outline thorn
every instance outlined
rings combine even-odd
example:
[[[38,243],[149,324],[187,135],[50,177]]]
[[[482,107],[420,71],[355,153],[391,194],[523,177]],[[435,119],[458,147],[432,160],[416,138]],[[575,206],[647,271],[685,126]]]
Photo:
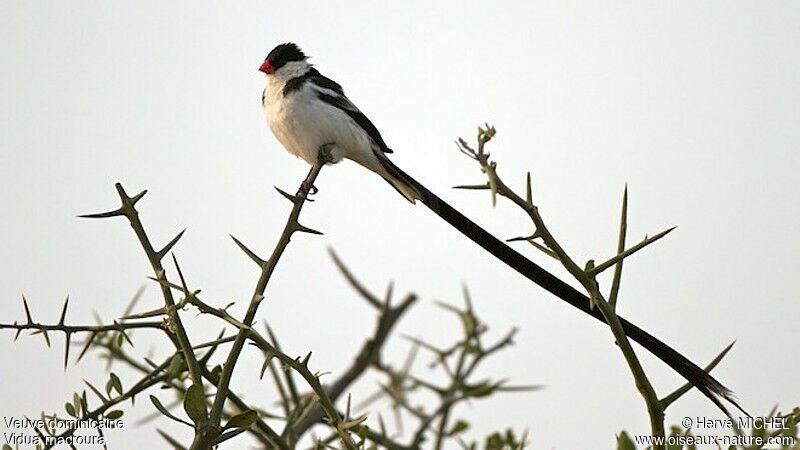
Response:
[[[203,365],[207,365],[211,357],[215,352],[219,346],[220,342],[216,342],[209,350],[199,361]],[[223,328],[217,337],[217,341],[221,340],[225,334],[225,329]]]
[[[123,317],[129,315],[140,299],[145,289],[145,285],[141,285],[137,290],[123,313]]]
[[[306,367],[307,367],[309,361],[312,354],[310,351],[302,361],[301,364]]]
[[[490,189],[490,187],[488,183],[484,184],[472,185],[461,185],[453,186],[453,189],[474,190],[485,190]]]
[[[167,314],[167,310],[165,306],[157,309],[145,312],[144,313],[132,314],[124,316],[119,319],[120,321],[136,319],[140,319],[159,316]]]
[[[131,203],[131,206],[134,206],[148,191],[145,189],[130,199]]]
[[[60,319],[58,324],[59,326],[63,326],[64,324],[69,300],[69,296],[66,297],[62,311]]]
[[[42,328],[41,331],[48,347],[49,348],[51,348],[51,344],[50,340],[49,335],[46,328]]]
[[[186,230],[185,228],[159,251],[156,252],[156,256],[160,261],[167,254],[178,241],[182,236]]]
[[[80,218],[98,219],[107,218],[118,216],[126,216],[125,212],[123,208],[120,208],[115,210],[101,213],[97,213],[81,215],[77,216]]]
[[[179,265],[176,255],[175,255],[173,251],[172,255],[172,259],[180,279],[183,290],[186,294],[188,298],[189,294],[190,296],[188,287],[182,272]]]
[[[526,202],[530,205],[532,206],[532,195],[531,180],[531,176],[530,172],[527,172],[526,185]]]
[[[303,232],[311,234],[319,235],[323,235],[323,233],[317,230],[306,227],[298,223],[297,223],[295,227],[295,231]]]
[[[119,195],[124,198],[127,199],[129,198],[122,185],[120,182],[116,182],[115,185],[115,187]]]
[[[23,295],[22,297],[25,311],[27,319],[27,324],[29,325],[33,324],[32,318],[30,312],[25,296]]]
[[[263,267],[266,262],[247,247],[240,241],[232,235],[230,236],[241,250],[245,252],[259,267]]]
[[[296,204],[297,199],[295,196],[288,193],[282,190],[276,186],[273,187],[280,193],[280,194],[291,202]]]
[[[81,352],[76,360],[76,364],[80,361],[88,350],[90,346],[96,337],[97,336],[97,332],[92,332],[85,344]]]
[[[18,338],[21,333],[22,329],[22,327],[18,327],[16,333],[15,332],[14,342],[16,342]],[[16,321],[14,323],[15,327],[18,325]]]
[[[165,440],[175,449],[178,450],[187,450],[185,449],[187,448],[180,444],[180,442],[175,439],[161,429],[156,429],[157,433]]]
[[[157,283],[162,286],[177,290],[184,293],[189,294],[184,291],[183,287],[168,281],[163,278],[165,273],[163,269],[156,272],[157,277],[153,277],[149,276],[147,278]]]
[[[262,365],[259,378],[260,380],[263,379],[266,370],[271,362],[272,359],[275,353],[271,350],[266,353],[265,359]]]
[[[96,387],[89,382],[87,380],[83,379],[84,383],[88,385],[89,387],[104,403],[109,401]]]
[[[526,241],[531,242],[536,239],[542,237],[540,232],[537,229],[534,233],[526,237],[518,237],[507,239],[506,242]]]
[[[65,344],[64,365],[64,371],[66,372],[69,356],[70,347],[71,339],[71,332],[65,332]]]

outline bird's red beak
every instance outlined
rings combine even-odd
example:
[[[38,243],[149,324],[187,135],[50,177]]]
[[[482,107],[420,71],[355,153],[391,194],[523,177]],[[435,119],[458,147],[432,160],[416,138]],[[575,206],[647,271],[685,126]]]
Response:
[[[275,70],[268,59],[266,59],[260,67],[259,70],[260,71],[266,74],[270,74],[274,73]]]

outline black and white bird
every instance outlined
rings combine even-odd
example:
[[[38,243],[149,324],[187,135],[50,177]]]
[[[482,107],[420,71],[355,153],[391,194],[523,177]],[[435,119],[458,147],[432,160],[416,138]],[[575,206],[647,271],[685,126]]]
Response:
[[[301,49],[291,42],[276,46],[258,69],[266,74],[266,86],[262,95],[262,104],[269,128],[281,144],[291,153],[314,165],[318,163],[320,152],[325,151],[329,162],[335,163],[345,158],[352,160],[381,176],[408,200],[414,204],[417,199],[460,232],[524,276],[573,306],[601,321],[606,322],[598,308],[591,308],[589,298],[523,256],[470,220],[389,161],[387,154],[392,152],[375,126],[346,96],[341,86],[315,69]],[[683,376],[724,412],[730,416],[720,399],[725,399],[744,412],[732,396],[731,391],[691,361],[669,346],[633,324],[619,317],[627,336],[637,342]]]
[[[381,176],[413,204],[422,194],[392,171],[393,166],[384,154],[393,152],[386,144],[377,128],[345,95],[341,85],[322,75],[307,61],[307,57],[295,44],[285,43],[272,50],[260,68],[267,76],[267,84],[262,96],[264,113],[272,133],[289,152],[313,165],[317,162],[319,149],[325,147],[330,153],[330,162],[335,163],[347,158],[365,167]]]

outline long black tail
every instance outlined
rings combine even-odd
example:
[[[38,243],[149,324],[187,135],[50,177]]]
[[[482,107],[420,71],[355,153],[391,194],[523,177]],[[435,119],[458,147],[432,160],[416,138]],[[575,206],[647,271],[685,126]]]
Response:
[[[431,210],[467,237],[506,264],[527,278],[581,311],[605,323],[605,319],[598,308],[590,308],[589,298],[511,248],[463,215],[399,168],[386,158],[382,158],[387,171],[398,179],[408,184],[417,193],[420,200]],[[730,390],[687,358],[660,340],[623,318],[619,317],[626,335],[642,346],[681,375],[707,397],[728,416],[731,416],[719,398],[727,400],[743,413],[747,414],[736,401]]]

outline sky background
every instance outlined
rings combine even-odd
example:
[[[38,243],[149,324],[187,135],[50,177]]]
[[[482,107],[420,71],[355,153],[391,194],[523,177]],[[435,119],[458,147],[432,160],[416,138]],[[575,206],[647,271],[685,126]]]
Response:
[[[25,320],[20,297],[25,293],[36,320],[56,322],[65,296],[70,295],[69,323],[91,323],[95,309],[106,321],[118,317],[137,288],[147,285],[139,310],[157,308],[161,301],[142,251],[124,220],[86,221],[76,215],[117,208],[114,182],[121,181],[129,192],[150,191],[138,206],[151,238],[160,245],[188,226],[175,251],[190,284],[203,290],[204,299],[241,314],[258,276],[255,266],[231,243],[230,232],[264,255],[273,247],[290,208],[271,186],[293,191],[308,170],[304,163],[285,152],[267,130],[259,103],[265,77],[256,70],[271,47],[288,40],[300,44],[320,71],[342,83],[348,95],[380,128],[397,164],[496,235],[505,239],[531,231],[524,214],[502,201],[493,210],[487,192],[453,191],[450,186],[484,181],[475,163],[456,151],[454,138],[474,139],[476,125],[489,121],[499,132],[489,148],[506,183],[522,191],[525,172],[532,171],[534,199],[551,230],[577,261],[603,260],[614,254],[622,190],[630,186],[629,235],[631,242],[678,224],[678,230],[625,263],[619,312],[702,366],[733,340],[738,342],[715,373],[754,415],[800,405],[796,271],[800,249],[797,191],[800,138],[800,5],[796,2],[593,2],[151,2],[18,2],[0,1],[0,191],[3,195],[0,217],[0,323]],[[648,433],[646,409],[608,329],[576,312],[496,261],[421,206],[411,206],[376,176],[346,161],[321,173],[317,201],[304,208],[302,222],[326,235],[295,237],[276,271],[258,316],[271,320],[288,354],[313,352],[312,369],[338,374],[373,328],[374,314],[348,287],[325,253],[332,246],[366,284],[381,293],[392,279],[399,294],[415,291],[422,299],[402,321],[385,357],[399,363],[410,346],[398,336],[409,333],[446,346],[456,337],[458,322],[433,304],[435,299],[459,304],[462,282],[469,286],[476,308],[497,338],[517,325],[517,345],[487,362],[481,376],[547,386],[540,392],[497,396],[456,410],[472,423],[471,439],[505,427],[528,430],[532,449],[612,448],[617,432]],[[14,338],[7,330],[0,335],[0,416],[19,417],[60,410],[84,378],[104,384],[103,366],[90,357],[62,372],[62,335],[49,351],[40,336]],[[152,423],[136,428],[134,422],[153,410],[143,395],[126,417],[126,430],[108,434],[111,449],[162,448]],[[234,386],[254,400],[273,401],[273,386],[256,380],[261,359],[251,352],[236,369]],[[667,424],[688,416],[724,417],[695,390],[668,409]],[[657,391],[664,396],[683,382],[668,367],[639,351]],[[170,346],[161,336],[139,332],[136,352],[164,357]],[[197,342],[218,332],[218,323],[189,313],[186,320]],[[517,243],[518,249],[567,280],[566,272],[532,248]],[[353,392],[356,400],[375,390],[377,379],[369,377]],[[415,366],[420,375],[428,375],[426,354]],[[119,371],[126,387],[136,382],[132,373]],[[188,431],[161,424],[181,437]]]

